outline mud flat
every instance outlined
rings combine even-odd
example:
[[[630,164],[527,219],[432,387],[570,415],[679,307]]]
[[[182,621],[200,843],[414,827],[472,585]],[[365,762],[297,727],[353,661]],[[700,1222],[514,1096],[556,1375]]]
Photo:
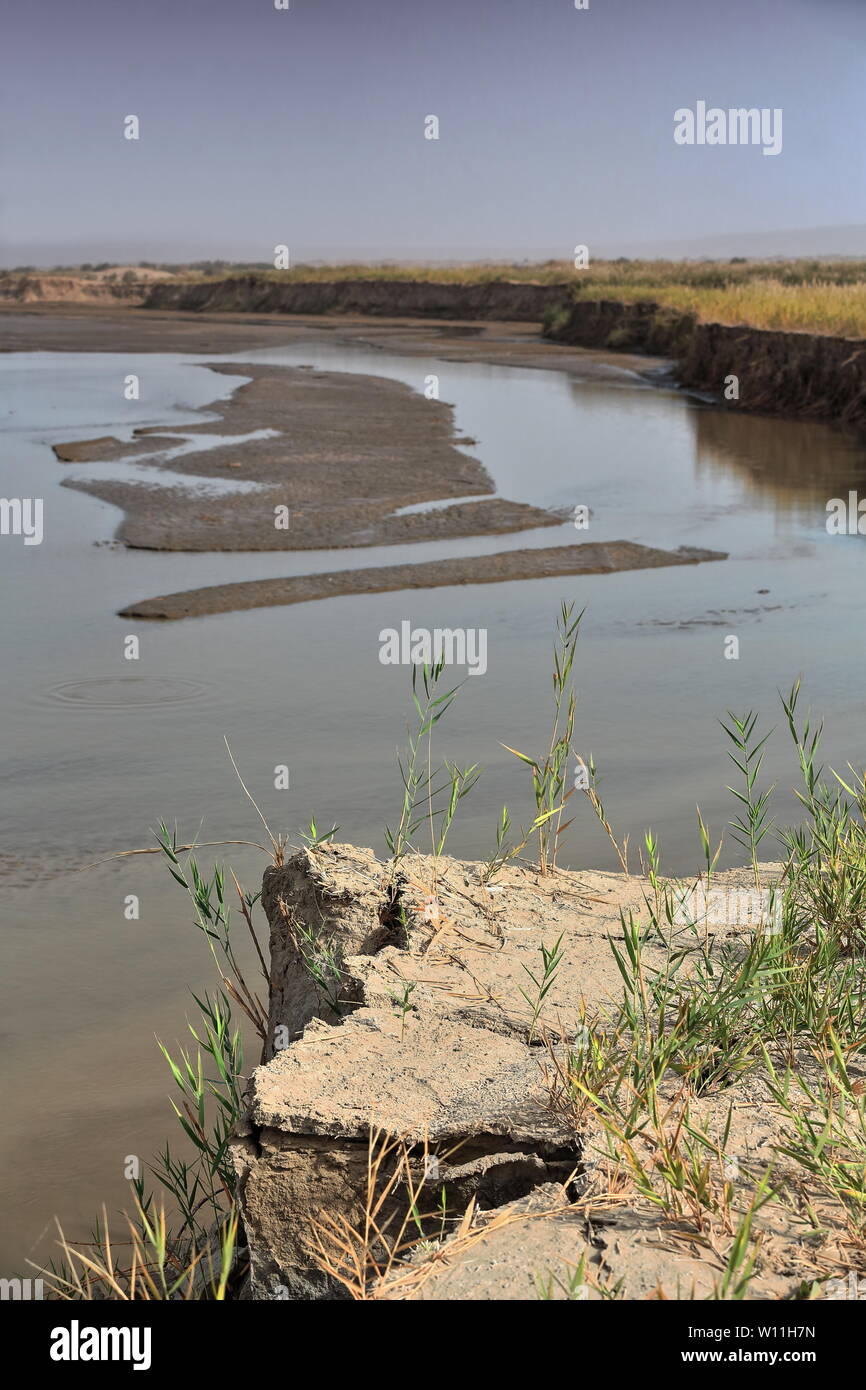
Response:
[[[370,375],[238,362],[209,364],[212,371],[249,378],[219,409],[221,419],[172,431],[160,426],[142,428],[127,444],[109,436],[54,445],[58,460],[78,464],[135,461],[153,482],[79,476],[65,484],[120,507],[125,514],[117,535],[129,547],[168,551],[297,551],[365,547],[512,533],[562,524],[562,513],[497,497],[485,467],[467,452],[475,441],[455,436],[452,406],[425,398],[402,383]],[[341,321],[338,329],[300,320],[211,320],[198,315],[81,313],[49,317],[37,312],[0,318],[34,346],[165,350],[169,348],[337,340],[418,356],[559,369],[589,379],[632,382],[647,358],[623,358],[545,343],[530,325]],[[719,552],[681,548],[675,552],[616,541],[232,584],[145,599],[124,609],[124,616],[173,618],[308,601],[326,596],[608,572],[726,558]],[[189,448],[198,435],[222,438],[218,447]],[[195,485],[178,485],[178,471]]]
[[[286,551],[349,548],[508,533],[562,524],[562,514],[493,496],[493,484],[482,463],[455,445],[472,446],[454,436],[451,406],[425,398],[398,382],[372,376],[298,368],[220,363],[213,371],[251,377],[222,408],[221,422],[184,427],[184,437],[219,434],[226,442],[172,458],[165,450],[181,441],[161,427],[141,428],[127,445],[109,437],[55,445],[57,458],[80,463],[133,459],[155,449],[164,453],[145,462],[155,485],[108,479],[77,479],[67,484],[123,508],[125,515],[117,536],[131,547],[178,551]],[[503,553],[219,585],[142,600],[123,610],[123,616],[168,619],[303,602],[334,596],[652,568],[726,558],[719,552],[689,548],[667,551],[622,540],[510,551]],[[159,486],[161,475],[177,468],[203,487]],[[207,482],[216,479],[251,485],[246,491],[207,492]],[[404,508],[451,499],[460,501],[406,513]],[[274,525],[279,510],[288,527]]]
[[[685,547],[669,552],[625,541],[506,551],[497,554],[261,580],[205,587],[137,602],[121,610],[121,616],[157,619],[178,619],[260,607],[293,604],[337,596],[554,577],[583,575],[691,564],[728,558],[724,553]]]
[[[500,533],[561,524],[562,515],[493,496],[493,483],[482,464],[456,447],[450,405],[426,399],[401,383],[372,376],[283,367],[218,364],[214,372],[251,377],[221,408],[221,422],[183,427],[183,438],[219,433],[225,444],[185,453],[181,460],[157,456],[148,461],[156,485],[163,470],[178,469],[203,484],[197,488],[150,486],[115,480],[70,479],[68,485],[124,508],[118,539],[135,548],[177,551],[287,551],[365,546]],[[140,429],[128,444],[109,437],[54,445],[58,459],[80,463],[128,459],[178,446],[184,441],[159,426]],[[400,515],[404,507],[453,498],[465,499],[460,504]],[[207,492],[209,479],[256,485],[246,491]],[[285,510],[277,526],[277,508]]]
[[[359,344],[408,356],[564,371],[585,380],[623,381],[623,371],[636,375],[666,365],[664,358],[649,359],[643,350],[636,353],[559,344],[541,335],[540,320],[467,320],[466,316],[445,320],[392,316],[256,313],[248,310],[199,312],[71,303],[17,304],[0,301],[1,351],[142,352],[173,352],[219,354],[307,343]]]

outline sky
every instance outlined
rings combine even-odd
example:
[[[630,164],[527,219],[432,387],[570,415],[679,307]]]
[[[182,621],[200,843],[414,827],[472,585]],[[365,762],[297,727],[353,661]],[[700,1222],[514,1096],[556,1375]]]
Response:
[[[287,11],[262,0],[30,0],[7,8],[0,71],[0,261],[3,265],[210,258],[271,261],[279,244],[296,260],[447,259],[570,257],[581,243],[591,254],[786,254],[826,250],[866,253],[866,0],[590,0],[586,11],[569,0],[290,0]],[[706,106],[782,109],[783,146],[775,157],[754,146],[677,145],[674,112]],[[124,139],[124,119],[138,116],[139,140]],[[425,117],[438,118],[439,139],[425,139]]]

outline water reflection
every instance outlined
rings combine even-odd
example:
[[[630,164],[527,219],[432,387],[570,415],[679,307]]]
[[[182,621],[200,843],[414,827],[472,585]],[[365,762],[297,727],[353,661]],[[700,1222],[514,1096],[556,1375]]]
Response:
[[[849,488],[866,492],[866,449],[852,433],[811,422],[761,417],[730,410],[697,408],[688,413],[695,438],[696,473],[719,472],[738,483],[747,501],[809,526],[824,527],[828,499],[847,495]]]

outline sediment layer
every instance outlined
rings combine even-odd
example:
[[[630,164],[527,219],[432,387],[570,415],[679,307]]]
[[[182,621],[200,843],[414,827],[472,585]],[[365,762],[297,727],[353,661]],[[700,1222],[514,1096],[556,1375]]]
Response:
[[[214,282],[154,285],[143,304],[146,309],[173,309],[189,311],[306,314],[337,313],[395,317],[425,317],[537,321],[570,294],[568,286],[499,281],[456,283],[414,280],[398,280],[280,281],[250,274]]]
[[[219,585],[175,593],[133,603],[122,610],[120,616],[148,619],[176,619],[270,606],[286,605],[339,596],[533,579],[608,573],[629,570],[691,564],[728,558],[724,553],[689,547],[666,551],[624,541],[505,551],[497,554],[381,567],[373,567]]]
[[[149,282],[143,279],[131,282],[109,281],[103,278],[88,278],[84,276],[52,274],[7,274],[0,275],[0,299],[23,304],[40,303],[104,303],[119,302],[131,306],[143,303],[149,288]]]
[[[572,1106],[566,1077],[576,1049],[623,988],[610,942],[625,954],[622,922],[645,913],[651,884],[618,873],[539,872],[510,862],[488,879],[483,865],[411,854],[394,866],[383,864],[368,850],[328,842],[317,850],[303,849],[265,872],[261,899],[270,927],[270,1009],[264,1062],[252,1074],[232,1148],[251,1266],[250,1297],[300,1300],[336,1298],[533,1300],[550,1279],[567,1289],[580,1268],[586,1297],[713,1298],[724,1275],[727,1252],[628,1183],[624,1162],[611,1185],[604,1135],[591,1107]],[[744,1170],[758,1175],[768,1168],[784,1122],[763,1078],[755,1072],[691,1100],[690,1117],[720,1149],[737,1154]],[[753,1213],[761,1250],[748,1297],[794,1297],[815,1256],[815,1222],[778,1202]],[[705,944],[720,960],[761,925],[747,911],[708,933]],[[542,949],[556,943],[557,963],[539,1006],[532,999]],[[666,968],[667,944],[649,933],[642,963],[648,973]],[[397,1261],[385,1257],[386,1236],[415,1212]],[[755,883],[750,871],[734,870],[713,878],[725,890]],[[682,1077],[657,1083],[663,1108],[674,1103]],[[698,948],[686,932],[681,941],[684,975]],[[748,1199],[730,1185],[735,1226]],[[767,865],[767,883],[779,872]]]
[[[736,377],[738,396],[726,400],[726,409],[783,414],[838,422],[860,429],[866,428],[866,341],[809,333],[762,330],[743,326],[699,323],[694,317],[648,302],[626,304],[614,301],[575,301],[566,307],[548,324],[547,335],[556,342],[665,356],[676,360],[676,377],[683,386],[709,392],[724,399],[729,377]]]

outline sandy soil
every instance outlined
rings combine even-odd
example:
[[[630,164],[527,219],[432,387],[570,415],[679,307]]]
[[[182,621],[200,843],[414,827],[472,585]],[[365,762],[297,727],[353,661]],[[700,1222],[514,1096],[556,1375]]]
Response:
[[[456,448],[451,406],[429,400],[401,383],[371,376],[244,364],[214,366],[214,372],[252,377],[220,408],[222,420],[183,428],[184,434],[243,436],[265,428],[279,433],[274,437],[191,452],[178,460],[150,460],[155,482],[166,467],[203,479],[227,478],[260,485],[255,491],[218,494],[113,481],[75,481],[68,484],[122,507],[126,514],[117,536],[128,545],[140,548],[188,551],[246,551],[339,548],[506,532],[559,524],[561,515],[485,495],[494,487],[482,463]],[[133,456],[177,443],[163,428],[140,430],[129,446],[107,438],[55,446],[58,457],[80,463]],[[395,515],[402,507],[450,497],[479,497],[478,501],[405,516]],[[288,527],[276,525],[280,508],[289,508]]]
[[[483,865],[409,853],[394,872],[366,849],[332,843],[265,870],[261,903],[270,923],[270,986],[266,1060],[253,1072],[232,1147],[250,1252],[252,1297],[267,1300],[278,1282],[292,1299],[333,1298],[339,1291],[312,1252],[308,1233],[326,1210],[337,1232],[362,1228],[368,1195],[368,1153],[376,1153],[382,1132],[405,1143],[407,1166],[431,1201],[418,1201],[425,1216],[442,1202],[449,1219],[421,1230],[409,1263],[389,1264],[372,1297],[433,1300],[537,1300],[539,1282],[559,1300],[578,1282],[586,1299],[712,1300],[721,1297],[736,1230],[749,1249],[752,1276],[744,1296],[767,1301],[803,1298],[802,1288],[847,1274],[858,1259],[845,1208],[785,1149],[791,1121],[772,1086],[768,1061],[781,1079],[790,1064],[817,1090],[821,1063],[804,1044],[795,1054],[773,1037],[726,1069],[718,1041],[698,1060],[659,1068],[654,1118],[637,1085],[618,1087],[586,1058],[604,1054],[624,988],[612,947],[627,956],[623,927],[631,915],[645,924],[656,889],[642,876],[554,870],[543,877],[529,864],[509,862],[487,883]],[[724,922],[699,919],[647,932],[642,951],[643,979],[675,969],[681,982],[704,969],[704,950],[722,972],[737,968],[762,921],[761,893],[779,880],[780,864],[759,866],[759,893],[748,869],[714,875]],[[328,943],[342,970],[327,997],[312,978],[301,947],[299,925]],[[637,1120],[627,1142],[600,1122],[604,1107],[633,1103]],[[541,949],[556,943],[557,963],[542,999],[527,991],[527,978],[537,978]],[[398,1225],[402,1193],[376,1186],[382,1212]],[[696,880],[668,885],[682,903]],[[579,1087],[597,1086],[605,1101],[592,1103]],[[325,1232],[316,1249],[330,1253],[338,1246]],[[768,1173],[769,1199],[757,1199]]]
[[[172,619],[266,606],[285,605],[341,595],[382,592],[597,573],[688,564],[727,558],[723,553],[684,547],[672,552],[623,541],[508,551],[489,555],[262,580],[207,587],[134,603],[121,611],[121,616]]]
[[[647,374],[669,364],[663,358],[555,344],[542,338],[539,324],[520,322],[386,319],[349,315],[335,317],[246,314],[207,314],[71,304],[0,304],[0,350],[225,353],[257,347],[273,347],[315,341],[363,344],[409,355],[435,355],[446,360],[491,362],[506,365],[564,371],[586,378],[623,380],[623,373]]]

